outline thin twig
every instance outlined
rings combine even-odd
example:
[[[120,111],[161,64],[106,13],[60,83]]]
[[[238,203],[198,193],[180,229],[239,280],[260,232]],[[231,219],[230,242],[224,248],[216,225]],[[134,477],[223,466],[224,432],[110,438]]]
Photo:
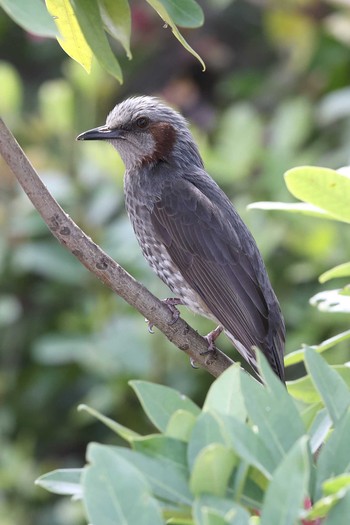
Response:
[[[82,231],[64,211],[48,191],[21,148],[1,118],[0,121],[0,153],[16,177],[25,192],[57,240],[63,245],[89,270],[111,289],[137,310],[155,326],[172,342],[180,349],[190,356],[192,360],[216,377],[232,364],[232,360],[219,350],[214,354],[205,353],[207,349],[207,341],[180,318],[173,324],[169,324],[172,320],[172,315],[168,308],[147,289],[130,275],[116,262],[112,259]]]

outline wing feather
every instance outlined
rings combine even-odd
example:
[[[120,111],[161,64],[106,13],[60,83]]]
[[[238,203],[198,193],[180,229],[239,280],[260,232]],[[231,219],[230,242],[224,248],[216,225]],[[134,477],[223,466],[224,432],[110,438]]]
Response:
[[[283,352],[284,330],[283,320],[279,312],[279,307],[264,269],[257,262],[261,261],[257,248],[250,234],[234,210],[228,214],[215,203],[215,199],[210,199],[197,187],[189,181],[182,178],[176,185],[173,180],[171,187],[164,186],[151,211],[151,219],[154,227],[172,259],[187,282],[198,294],[223,327],[238,341],[243,345],[249,355],[255,360],[253,346],[260,347],[277,373],[283,378]],[[238,237],[236,228],[243,228]]]

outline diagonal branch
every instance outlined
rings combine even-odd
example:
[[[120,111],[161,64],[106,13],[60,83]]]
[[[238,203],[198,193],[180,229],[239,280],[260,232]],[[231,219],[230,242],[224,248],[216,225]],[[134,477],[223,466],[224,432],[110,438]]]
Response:
[[[208,345],[206,340],[180,318],[173,324],[169,324],[172,319],[172,315],[168,308],[147,289],[130,275],[116,262],[112,259],[83,232],[64,211],[48,191],[21,148],[1,118],[0,120],[0,153],[16,177],[25,192],[57,240],[63,245],[90,271],[112,290],[137,310],[160,330],[173,343],[187,354],[199,365],[216,377],[232,364],[232,360],[219,350],[215,353],[205,354]]]

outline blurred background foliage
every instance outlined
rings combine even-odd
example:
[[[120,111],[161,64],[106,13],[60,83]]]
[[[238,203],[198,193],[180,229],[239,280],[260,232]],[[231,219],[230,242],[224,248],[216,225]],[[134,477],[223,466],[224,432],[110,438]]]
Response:
[[[319,285],[318,276],[327,269],[350,259],[349,227],[341,223],[277,212],[247,211],[245,206],[256,200],[292,201],[283,181],[284,170],[305,163],[336,168],[350,163],[350,5],[344,0],[239,0],[201,1],[206,20],[202,28],[182,33],[206,62],[207,70],[204,74],[199,63],[181,47],[145,2],[132,2],[132,62],[125,59],[120,48],[114,46],[125,76],[122,87],[95,63],[90,75],[65,56],[55,40],[39,38],[23,31],[1,11],[0,16],[0,112],[55,197],[76,222],[117,261],[161,298],[169,294],[143,260],[125,214],[122,188],[123,164],[108,144],[75,142],[76,134],[104,122],[107,112],[119,101],[132,94],[158,95],[178,108],[189,120],[209,172],[226,191],[257,239],[287,322],[287,351],[297,350],[302,343],[315,344],[349,327],[345,314],[321,313],[307,303],[310,297],[321,290],[334,287],[334,283]],[[34,478],[57,467],[81,467],[86,444],[91,441],[115,442],[115,437],[85,414],[76,412],[76,405],[84,402],[142,433],[148,425],[127,384],[129,378],[145,379],[176,387],[201,404],[212,378],[202,371],[191,369],[187,358],[160,334],[149,335],[140,315],[106,289],[56,242],[0,158],[0,518],[2,525],[80,524],[81,510],[33,485]],[[349,358],[348,344],[344,343],[327,353],[329,363],[342,363]],[[203,334],[213,326],[183,310],[183,316]],[[223,336],[218,345],[232,356],[238,358]],[[300,369],[289,369],[289,379],[299,377]]]

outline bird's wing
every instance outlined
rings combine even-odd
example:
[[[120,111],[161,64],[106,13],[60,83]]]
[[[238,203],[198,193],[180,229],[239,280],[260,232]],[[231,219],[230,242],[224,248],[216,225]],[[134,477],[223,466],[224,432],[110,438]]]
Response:
[[[270,300],[273,294],[269,284],[265,286],[257,276],[261,268],[256,269],[257,249],[253,240],[237,214],[233,215],[238,224],[233,224],[232,216],[225,220],[225,216],[219,208],[191,182],[183,178],[177,183],[172,182],[168,188],[166,184],[158,197],[151,212],[152,223],[172,259],[189,285],[195,290],[222,326],[237,339],[246,350],[244,357],[254,365],[255,357],[252,345],[262,349],[270,363],[280,377],[283,377],[283,348],[274,348],[269,307],[265,294],[271,294]],[[242,227],[243,238],[236,235],[235,227]]]

